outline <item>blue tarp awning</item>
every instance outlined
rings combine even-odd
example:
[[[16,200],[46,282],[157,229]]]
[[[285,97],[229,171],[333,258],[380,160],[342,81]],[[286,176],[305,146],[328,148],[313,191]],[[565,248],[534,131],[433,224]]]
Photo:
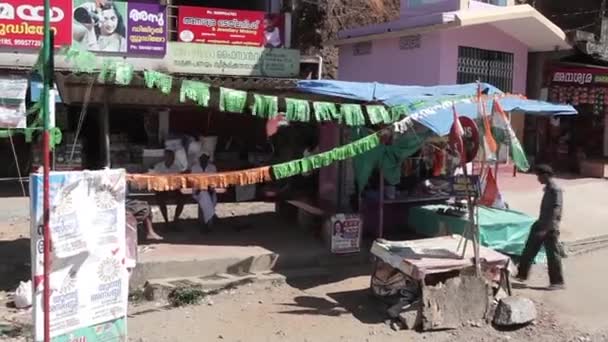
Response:
[[[460,85],[446,85],[426,87],[422,86],[406,86],[376,83],[318,80],[316,81],[298,81],[298,89],[303,92],[349,99],[366,102],[378,102],[389,106],[404,105],[410,107],[412,119],[424,125],[439,135],[444,135],[448,133],[453,120],[452,105],[454,103],[459,114],[474,118],[478,116],[477,103],[472,101],[477,93],[478,83],[472,83]],[[500,98],[500,103],[505,111],[519,111],[527,114],[546,115],[573,115],[578,113],[571,105],[549,103],[544,101],[530,100],[515,96],[506,96]],[[487,95],[505,95],[501,90],[487,83],[481,83],[482,92]],[[492,100],[490,99],[487,104],[488,109],[492,109]]]

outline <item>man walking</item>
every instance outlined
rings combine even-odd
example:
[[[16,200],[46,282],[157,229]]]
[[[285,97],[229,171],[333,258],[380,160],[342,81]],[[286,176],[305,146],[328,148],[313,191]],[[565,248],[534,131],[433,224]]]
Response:
[[[539,218],[533,225],[521,258],[519,266],[517,278],[522,281],[527,280],[532,262],[543,244],[544,245],[547,257],[549,278],[550,278],[550,290],[555,290],[564,289],[564,283],[561,256],[561,252],[559,244],[559,224],[561,220],[563,202],[562,191],[553,180],[553,171],[551,167],[547,165],[538,165],[535,170],[538,180],[541,184],[545,185],[544,194],[542,199]]]

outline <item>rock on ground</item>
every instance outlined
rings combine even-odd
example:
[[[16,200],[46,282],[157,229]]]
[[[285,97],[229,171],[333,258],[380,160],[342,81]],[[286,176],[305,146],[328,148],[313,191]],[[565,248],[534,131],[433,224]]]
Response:
[[[501,326],[508,326],[521,325],[529,323],[536,319],[537,313],[535,305],[533,301],[529,299],[521,297],[508,297],[501,300],[495,312],[494,319],[494,324]]]

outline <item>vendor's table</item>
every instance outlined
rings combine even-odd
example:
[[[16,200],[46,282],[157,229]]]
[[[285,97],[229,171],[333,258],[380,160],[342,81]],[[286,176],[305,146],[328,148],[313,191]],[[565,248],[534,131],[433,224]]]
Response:
[[[422,282],[427,275],[454,271],[463,270],[474,266],[474,257],[473,244],[470,240],[463,259],[462,252],[457,250],[462,237],[458,234],[433,238],[409,241],[396,241],[378,240],[373,243],[371,250],[372,255],[412,278]],[[510,260],[509,257],[486,247],[480,246],[480,255],[484,268],[493,268],[506,269]]]
[[[521,256],[527,239],[535,219],[523,213],[510,210],[503,210],[480,206],[478,218],[481,245],[510,255]],[[446,205],[427,205],[410,208],[408,219],[408,225],[416,230],[421,235],[430,237],[451,234],[463,234],[468,223],[468,216],[461,217],[444,214],[439,212],[450,207]],[[538,261],[544,260],[544,251],[539,256]]]

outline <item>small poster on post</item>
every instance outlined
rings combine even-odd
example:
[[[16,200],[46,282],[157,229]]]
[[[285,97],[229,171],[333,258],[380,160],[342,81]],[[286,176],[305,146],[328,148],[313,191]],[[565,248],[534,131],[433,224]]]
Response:
[[[328,222],[328,230],[331,234],[331,252],[337,254],[356,253],[360,251],[361,239],[362,222],[359,215],[351,214],[337,214],[332,216]]]

